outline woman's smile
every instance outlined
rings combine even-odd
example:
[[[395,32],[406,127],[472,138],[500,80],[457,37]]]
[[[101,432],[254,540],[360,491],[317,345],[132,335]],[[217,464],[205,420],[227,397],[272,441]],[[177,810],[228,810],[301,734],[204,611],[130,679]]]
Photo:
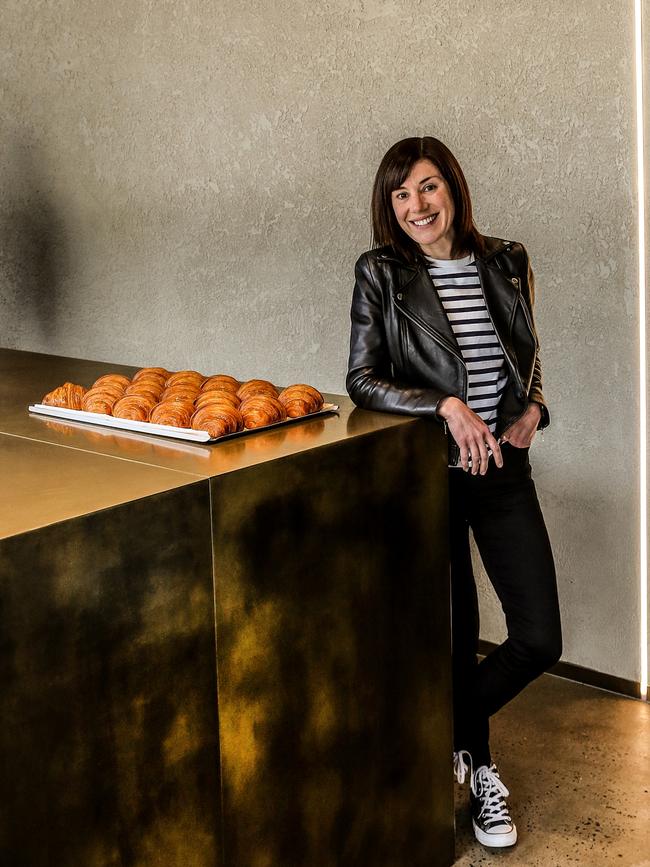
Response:
[[[412,222],[415,226],[419,227],[423,227],[429,225],[434,222],[435,218],[437,217],[437,213],[425,218],[418,220],[413,220]]]

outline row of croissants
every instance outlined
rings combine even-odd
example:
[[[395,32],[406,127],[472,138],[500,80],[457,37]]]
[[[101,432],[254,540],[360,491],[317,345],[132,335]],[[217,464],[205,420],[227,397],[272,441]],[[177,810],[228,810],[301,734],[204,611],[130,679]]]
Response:
[[[267,380],[253,379],[242,382],[224,373],[207,377],[195,370],[172,372],[160,367],[145,367],[136,372],[132,379],[116,372],[103,375],[88,389],[81,385],[67,382],[44,396],[42,404],[105,414],[119,418],[205,431],[215,438],[247,429],[254,429],[317,412],[323,408],[323,396],[318,390],[308,384],[293,384],[281,390]]]

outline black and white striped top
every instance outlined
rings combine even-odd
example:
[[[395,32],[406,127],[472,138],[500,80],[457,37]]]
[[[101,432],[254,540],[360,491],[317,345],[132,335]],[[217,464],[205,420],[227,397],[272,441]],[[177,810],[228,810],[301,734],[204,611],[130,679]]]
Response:
[[[439,260],[427,256],[428,270],[446,314],[468,370],[468,384],[467,405],[485,421],[493,434],[496,427],[497,407],[508,378],[508,373],[504,355],[489,316],[476,267],[474,255],[470,253],[467,257],[451,260]]]

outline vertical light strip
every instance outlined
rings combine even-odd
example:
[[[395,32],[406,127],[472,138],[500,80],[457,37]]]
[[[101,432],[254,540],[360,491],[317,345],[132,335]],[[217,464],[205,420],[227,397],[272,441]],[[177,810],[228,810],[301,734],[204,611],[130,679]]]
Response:
[[[646,390],[646,284],[645,233],[644,126],[642,0],[635,0],[635,47],[636,93],[637,157],[638,243],[639,293],[639,331],[640,353],[639,359],[640,373],[639,381],[640,431],[640,614],[640,651],[641,671],[640,686],[641,698],[646,699],[648,687],[648,570],[647,507],[647,413]]]

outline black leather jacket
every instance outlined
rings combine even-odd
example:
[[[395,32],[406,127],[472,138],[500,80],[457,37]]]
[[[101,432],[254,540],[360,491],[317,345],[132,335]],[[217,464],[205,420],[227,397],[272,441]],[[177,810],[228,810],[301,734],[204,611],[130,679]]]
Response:
[[[436,412],[439,402],[450,394],[466,401],[467,371],[458,345],[424,263],[412,266],[396,256],[391,247],[382,247],[363,254],[354,266],[356,279],[351,310],[351,340],[346,388],[355,405],[364,408],[441,419]],[[550,418],[542,392],[539,343],[533,319],[534,279],[526,250],[520,243],[485,236],[486,253],[476,259],[477,269],[489,314],[504,352],[509,370],[508,382],[499,402],[495,434],[496,438],[524,412],[529,401],[539,402],[542,413],[538,429],[548,426]],[[449,435],[449,464],[457,464],[460,449]]]

